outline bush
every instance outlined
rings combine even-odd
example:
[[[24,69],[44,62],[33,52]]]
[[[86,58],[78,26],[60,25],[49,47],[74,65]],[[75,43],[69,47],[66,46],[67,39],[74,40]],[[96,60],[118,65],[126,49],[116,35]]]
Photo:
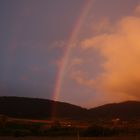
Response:
[[[105,127],[97,125],[94,125],[90,127],[86,130],[85,131],[83,135],[86,136],[97,136],[95,137],[104,136],[111,136],[116,135],[120,132],[119,129],[112,129],[108,127]]]

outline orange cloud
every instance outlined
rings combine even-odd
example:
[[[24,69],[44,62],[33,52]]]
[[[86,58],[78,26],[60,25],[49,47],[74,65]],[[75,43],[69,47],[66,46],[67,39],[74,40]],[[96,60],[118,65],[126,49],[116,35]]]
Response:
[[[134,12],[136,15],[140,15],[140,3],[136,8]]]
[[[75,58],[72,63],[72,65],[79,65],[83,63],[83,60],[79,58]]]
[[[71,78],[72,79],[77,83],[80,85],[85,86],[89,88],[91,88],[95,87],[95,80],[91,79],[87,79],[85,74],[81,71],[74,71],[73,73],[72,71]]]
[[[96,22],[94,22],[94,27],[93,25],[91,29],[93,29],[93,32],[97,34],[105,32],[111,32],[112,28],[111,29],[111,24],[109,20],[109,18],[106,17],[102,18],[98,21]]]
[[[95,79],[97,87],[98,90],[102,91],[104,100],[112,99],[112,101],[117,101],[133,99],[140,99],[140,17],[138,16],[129,16],[124,18],[114,25],[112,25],[113,29],[112,32],[102,33],[98,35],[88,39],[82,41],[82,48],[86,51],[93,51],[98,48],[100,52],[104,59],[104,63],[103,61],[102,66],[103,71],[98,78]],[[139,9],[139,7],[137,7],[137,12]]]

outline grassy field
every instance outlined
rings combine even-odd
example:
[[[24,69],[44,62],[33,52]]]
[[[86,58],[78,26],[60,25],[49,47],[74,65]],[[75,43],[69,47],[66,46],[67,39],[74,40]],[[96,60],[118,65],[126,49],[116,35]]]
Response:
[[[51,137],[0,137],[0,140],[140,140],[140,137],[99,137],[95,138],[97,137],[89,138],[79,138],[79,139],[75,137],[60,137],[56,138],[55,136],[55,138]]]

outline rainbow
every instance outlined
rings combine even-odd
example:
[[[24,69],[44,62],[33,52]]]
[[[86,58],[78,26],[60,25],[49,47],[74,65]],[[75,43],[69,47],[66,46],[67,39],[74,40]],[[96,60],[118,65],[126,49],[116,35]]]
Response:
[[[75,26],[69,37],[67,47],[66,47],[64,55],[62,60],[60,69],[59,69],[57,78],[56,79],[56,83],[55,88],[54,90],[52,99],[55,101],[58,101],[59,100],[59,96],[61,92],[61,90],[63,83],[64,76],[67,65],[67,63],[69,59],[72,49],[72,44],[74,44],[77,38],[81,28],[91,8],[94,0],[85,0],[84,6],[82,8],[81,13],[77,21],[76,22]],[[55,116],[56,108],[55,110],[56,106],[54,105],[53,104],[52,111],[52,117]]]

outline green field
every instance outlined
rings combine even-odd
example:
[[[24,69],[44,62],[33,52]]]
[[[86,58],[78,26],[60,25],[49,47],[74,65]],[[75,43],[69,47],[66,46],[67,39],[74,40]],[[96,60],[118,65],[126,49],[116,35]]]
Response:
[[[89,138],[79,138],[79,139],[75,137],[60,137],[56,138],[55,136],[55,138],[51,137],[0,137],[0,140],[140,140],[140,137],[99,137],[95,138],[97,137]]]

